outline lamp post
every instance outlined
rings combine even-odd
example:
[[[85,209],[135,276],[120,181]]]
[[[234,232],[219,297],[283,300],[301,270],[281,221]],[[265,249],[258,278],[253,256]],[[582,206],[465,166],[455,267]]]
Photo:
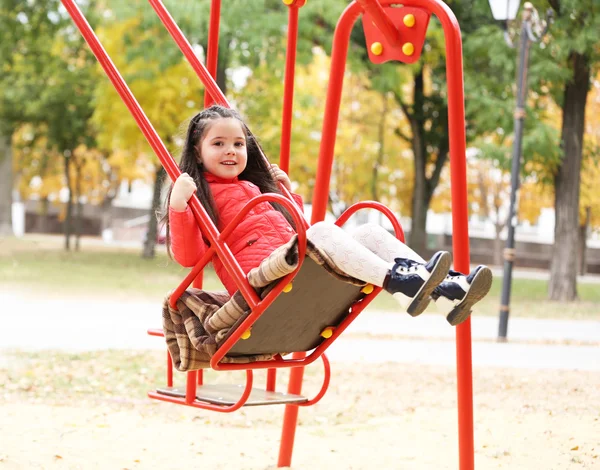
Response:
[[[523,9],[520,33],[520,40],[517,79],[517,96],[514,114],[514,138],[512,156],[511,179],[511,188],[508,221],[508,231],[506,245],[504,252],[503,284],[501,298],[498,341],[506,341],[508,324],[509,308],[512,280],[512,269],[515,256],[515,230],[517,223],[516,211],[517,193],[519,186],[519,177],[522,146],[523,125],[525,116],[525,103],[527,92],[527,79],[529,52],[531,42],[537,42],[547,31],[551,16],[551,10],[548,11],[545,23],[540,22],[537,12],[530,2],[526,2]],[[507,28],[508,22],[515,19],[519,6],[520,0],[489,0],[492,13],[495,19],[504,22],[504,34],[506,42],[513,47]]]

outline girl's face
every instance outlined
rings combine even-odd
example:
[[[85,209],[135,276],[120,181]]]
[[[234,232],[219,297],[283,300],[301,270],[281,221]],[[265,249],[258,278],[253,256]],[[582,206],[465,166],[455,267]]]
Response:
[[[244,130],[240,121],[234,118],[222,118],[216,120],[209,124],[209,127],[200,144],[200,160],[203,164],[206,171],[218,177],[226,179],[232,179],[236,177],[246,168],[247,160],[246,135]]]

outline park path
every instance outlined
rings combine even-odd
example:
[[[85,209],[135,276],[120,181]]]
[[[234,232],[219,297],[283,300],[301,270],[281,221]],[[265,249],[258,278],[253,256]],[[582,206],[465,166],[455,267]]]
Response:
[[[117,302],[113,300],[95,300],[91,302],[70,298],[24,297],[15,293],[0,293],[0,326],[0,349],[22,349],[26,350],[57,349],[71,351],[110,349],[164,349],[164,342],[159,338],[146,336],[146,329],[160,327],[161,315],[160,306],[154,303],[134,302]],[[472,336],[473,366],[482,366],[583,370],[600,370],[600,321],[573,321],[512,318],[509,323],[509,343],[495,342],[498,327],[496,318],[474,316],[472,320]],[[442,315],[424,314],[417,318],[388,312],[366,311],[327,352],[332,361],[380,363],[386,362],[455,365],[455,329],[447,324]]]

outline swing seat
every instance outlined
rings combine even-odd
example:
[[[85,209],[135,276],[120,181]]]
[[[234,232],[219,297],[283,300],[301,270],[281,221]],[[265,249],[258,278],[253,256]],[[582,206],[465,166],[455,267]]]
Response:
[[[225,384],[209,384],[197,386],[195,399],[200,402],[223,406],[232,406],[238,403],[243,394],[245,385]],[[298,405],[308,402],[308,398],[300,395],[269,391],[262,389],[252,388],[249,396],[243,406],[257,406],[283,404],[287,405],[292,404]],[[173,387],[166,387],[155,390],[159,394],[172,397],[185,398],[186,394],[186,390],[181,388]]]
[[[321,334],[328,328],[334,330],[348,314],[353,304],[366,296],[361,291],[363,286],[352,284],[336,278],[311,258],[307,256],[293,281],[291,290],[287,292],[283,291],[251,327],[250,336],[246,339],[240,338],[227,353],[228,357],[268,354],[272,355],[296,352],[312,351],[327,339]],[[220,343],[223,344],[237,329],[251,312],[247,312],[240,317]]]
[[[248,273],[247,280],[265,306],[252,309],[239,290],[230,297],[224,292],[208,292],[189,288],[179,296],[176,292],[166,298],[163,307],[163,328],[168,349],[176,368],[181,372],[206,368],[221,369],[272,368],[298,365],[288,359],[281,359],[284,354],[318,350],[311,362],[320,356],[319,348],[326,347],[365,306],[359,305],[369,292],[371,297],[379,292],[369,285],[365,292],[365,283],[343,273],[326,254],[309,243],[301,250],[299,236],[294,236],[287,244],[278,248],[257,267]],[[289,284],[290,274],[296,275]]]
[[[257,312],[249,308],[244,296],[239,290],[230,298],[226,292],[210,293],[194,289],[183,291],[196,274],[196,268],[204,266],[206,260],[202,260],[165,302],[163,309],[163,330],[148,330],[150,335],[165,336],[168,348],[167,361],[167,386],[148,393],[149,397],[168,402],[221,412],[232,412],[244,406],[254,406],[283,404],[301,406],[312,406],[322,398],[328,389],[330,378],[329,362],[324,352],[382,289],[347,276],[327,256],[298,235],[274,252],[256,268],[248,273],[247,280],[266,307]],[[303,396],[275,392],[275,369],[281,367],[306,366],[318,358],[322,359],[324,366],[324,379],[320,390],[311,400]],[[202,368],[209,367],[218,370],[246,370],[246,385],[202,385]],[[379,210],[389,218],[399,238],[404,239],[402,229],[389,209],[378,202],[366,201],[352,205],[335,223],[341,227],[357,210],[368,208]],[[269,368],[266,389],[253,388],[253,369]],[[173,364],[179,371],[187,371],[186,389],[173,386]],[[300,358],[282,359],[283,355],[293,352],[309,353]],[[196,310],[178,319],[179,314],[186,312],[185,305],[190,305]],[[210,331],[212,335],[193,338],[189,335]],[[256,199],[281,196],[263,195]],[[281,198],[283,205],[288,202]]]

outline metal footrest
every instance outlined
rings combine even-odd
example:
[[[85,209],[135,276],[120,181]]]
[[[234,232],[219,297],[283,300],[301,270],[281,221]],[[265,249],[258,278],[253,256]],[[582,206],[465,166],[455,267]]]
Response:
[[[197,387],[196,398],[199,401],[218,405],[229,406],[236,404],[242,395],[245,389],[245,385],[225,384],[210,384]],[[283,404],[297,404],[307,402],[307,398],[300,395],[289,394],[278,392],[272,392],[261,389],[253,388],[249,397],[244,406],[253,406]],[[181,398],[185,398],[185,389],[174,387],[157,388],[157,393],[168,396]]]

